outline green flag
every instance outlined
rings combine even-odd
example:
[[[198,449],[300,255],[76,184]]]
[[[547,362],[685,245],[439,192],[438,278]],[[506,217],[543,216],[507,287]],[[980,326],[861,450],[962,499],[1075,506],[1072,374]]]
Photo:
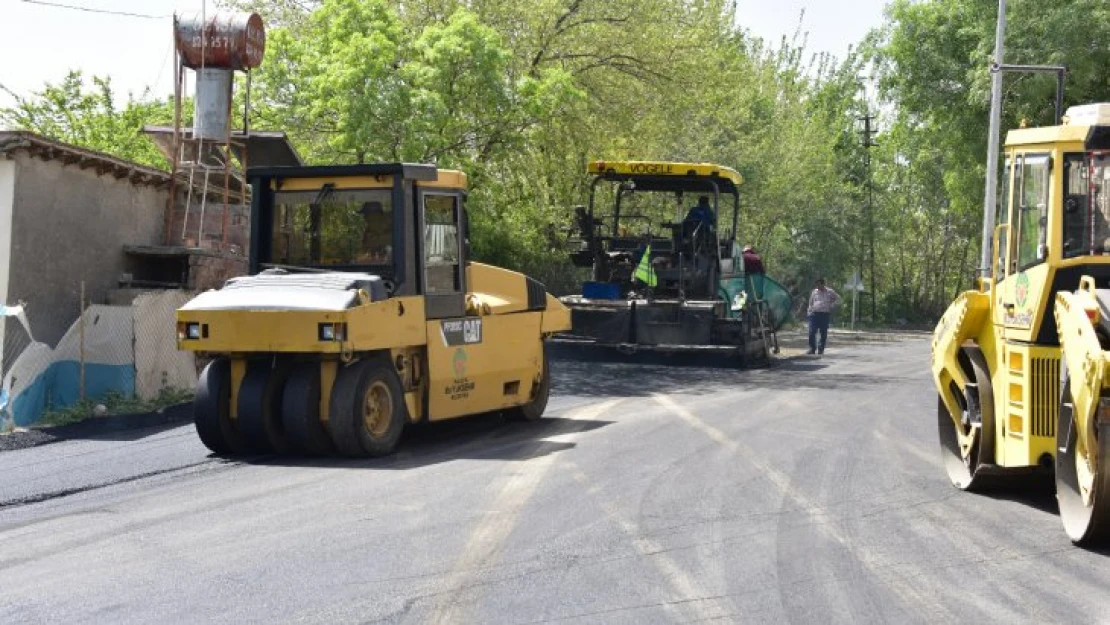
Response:
[[[651,245],[649,244],[646,249],[637,268],[634,273],[635,278],[650,287],[655,287],[657,284],[657,277],[651,264],[650,253],[651,255]]]

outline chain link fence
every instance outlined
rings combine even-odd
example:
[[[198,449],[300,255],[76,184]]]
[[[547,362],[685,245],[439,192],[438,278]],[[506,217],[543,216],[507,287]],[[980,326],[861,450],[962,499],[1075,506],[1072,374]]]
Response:
[[[192,296],[184,291],[157,291],[139,294],[127,305],[89,304],[80,296],[83,305],[74,310],[38,309],[22,303],[0,303],[0,336],[2,340],[0,367],[0,429],[30,425],[60,411],[101,413],[110,412],[135,412],[186,398],[195,384],[197,372],[193,354],[176,350],[174,311]],[[71,414],[72,419],[86,414]]]
[[[171,391],[184,391],[191,393],[197,381],[198,367],[193,353],[178,350],[176,344],[176,330],[175,311],[189,301],[195,294],[185,291],[165,291],[141,294],[132,302],[134,337],[135,395],[144,401],[153,401]]]

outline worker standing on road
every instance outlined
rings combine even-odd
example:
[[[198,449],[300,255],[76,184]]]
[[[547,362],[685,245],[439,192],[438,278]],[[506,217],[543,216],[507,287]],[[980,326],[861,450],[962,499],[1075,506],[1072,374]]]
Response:
[[[807,312],[809,329],[808,337],[809,341],[809,349],[806,354],[822,354],[825,347],[832,308],[838,304],[841,298],[835,291],[827,287],[824,278],[818,278],[809,299]],[[820,335],[818,340],[818,331]]]

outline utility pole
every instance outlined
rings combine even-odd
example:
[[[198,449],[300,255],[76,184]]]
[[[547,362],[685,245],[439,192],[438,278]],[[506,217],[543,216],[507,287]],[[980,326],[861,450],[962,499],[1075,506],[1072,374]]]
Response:
[[[863,122],[863,128],[861,132],[862,145],[865,149],[865,165],[866,169],[868,197],[867,212],[868,244],[871,304],[871,318],[874,323],[877,316],[877,302],[875,282],[875,234],[873,204],[873,190],[871,160],[871,148],[878,144],[873,140],[877,130],[872,128],[875,116],[868,112],[858,119]]]
[[[980,274],[983,279],[991,277],[991,253],[997,196],[1000,119],[1002,99],[1002,72],[996,70],[992,75],[986,180],[984,202]],[[1006,22],[1006,0],[999,0],[993,64],[1001,66],[1004,62],[1004,38]]]

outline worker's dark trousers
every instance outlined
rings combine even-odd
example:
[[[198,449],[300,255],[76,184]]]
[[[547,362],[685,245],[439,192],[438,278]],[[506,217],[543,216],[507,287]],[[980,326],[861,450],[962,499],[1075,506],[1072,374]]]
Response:
[[[830,319],[830,313],[826,312],[814,312],[809,314],[808,320],[809,322],[809,343],[810,353],[816,352],[821,353],[825,347]],[[818,343],[818,331],[820,335]]]

